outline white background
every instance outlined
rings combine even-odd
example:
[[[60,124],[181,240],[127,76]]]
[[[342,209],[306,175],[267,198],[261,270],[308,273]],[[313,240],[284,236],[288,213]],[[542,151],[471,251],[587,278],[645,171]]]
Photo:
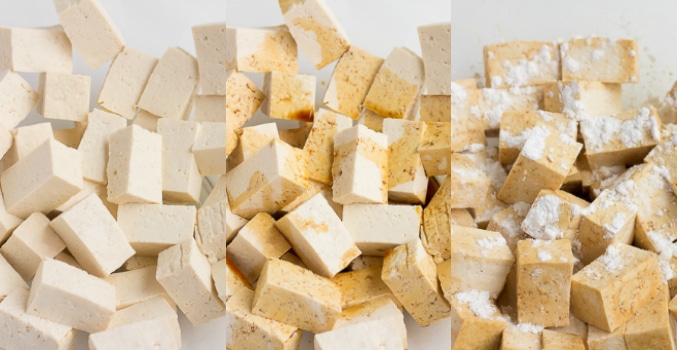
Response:
[[[194,48],[191,30],[192,25],[225,21],[225,0],[100,0],[120,30],[127,45],[158,57],[160,57],[169,46],[178,46],[194,54]],[[52,0],[2,0],[0,14],[0,26],[13,27],[43,27],[59,24]],[[193,327],[181,313],[180,320],[184,349],[208,350],[225,348],[225,317],[199,327]],[[93,108],[102,82],[108,67],[108,63],[95,70],[90,69],[78,54],[74,52],[74,73],[92,76],[91,105]],[[87,338],[80,332],[75,349],[87,349]],[[30,81],[34,89],[37,89],[37,74],[21,74]],[[43,122],[46,120],[33,112],[25,123]],[[60,127],[66,127],[73,123],[58,123]]]
[[[346,31],[352,44],[381,57],[385,58],[395,46],[405,46],[420,55],[421,51],[416,28],[421,25],[450,21],[451,7],[451,0],[325,0]],[[284,24],[277,0],[226,0],[227,6],[226,20],[229,27],[257,27]],[[419,328],[408,314],[406,318],[410,350],[450,350],[450,318],[445,319],[427,327]],[[299,52],[299,73],[316,75],[318,79],[316,98],[316,105],[319,107],[326,85],[320,84],[329,80],[334,64],[329,65],[320,71],[316,70],[303,54]],[[312,349],[312,337],[307,332],[302,342],[301,349]],[[248,74],[257,84],[262,89],[262,74]],[[271,122],[259,112],[252,123]],[[284,127],[293,127],[295,123],[286,123]]]

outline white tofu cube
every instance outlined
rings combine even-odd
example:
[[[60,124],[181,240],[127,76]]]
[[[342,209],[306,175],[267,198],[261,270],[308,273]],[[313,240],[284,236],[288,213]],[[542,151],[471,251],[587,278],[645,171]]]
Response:
[[[115,288],[116,294],[116,310],[124,309],[153,299],[157,297],[165,298],[169,302],[173,303],[170,298],[155,278],[157,269],[156,265],[129,271],[113,273],[104,280],[109,283]],[[113,326],[114,321],[110,323]]]
[[[224,304],[227,302],[227,279],[231,278],[227,274],[227,269],[230,275],[230,266],[227,266],[225,259],[216,262],[211,265],[211,269],[212,279],[214,283],[217,293],[219,297]]]
[[[316,334],[314,338],[314,348],[318,350],[361,349],[374,349],[378,348],[389,349],[399,349],[403,348],[402,339],[398,337],[394,337],[393,333],[398,331],[398,323],[392,319],[384,318],[353,323],[327,332]]]
[[[91,76],[48,72],[40,74],[38,92],[42,97],[37,104],[36,111],[45,118],[76,121],[80,122],[87,121],[87,116],[89,111]]]
[[[8,295],[15,289],[22,289],[28,290],[29,286],[19,274],[9,263],[1,253],[0,256],[0,300],[4,299]],[[0,346],[4,346],[1,344],[0,342]]]
[[[199,76],[199,89],[202,94],[209,95],[226,95],[226,73],[227,75],[226,63],[223,59],[223,55],[227,52],[226,27],[226,22],[215,23],[202,25],[192,27],[192,31],[198,64]]]
[[[137,322],[95,333],[89,335],[88,342],[89,349],[94,350],[137,349],[146,349],[155,347],[159,349],[176,350],[181,349],[181,342],[174,337],[166,335],[175,332],[175,323],[166,318],[157,318],[148,320]]]
[[[226,152],[226,123],[212,122],[201,122],[200,126],[191,150],[197,164],[199,171],[202,176],[208,176],[226,174],[226,158],[224,155]]]
[[[162,159],[163,177],[162,181],[163,191],[163,199],[166,201],[195,204],[199,202],[202,180],[194,155],[191,151],[199,128],[199,123],[161,118],[158,122],[157,130],[163,139],[163,148]]]
[[[132,123],[132,124],[140,126],[148,131],[157,132],[157,122],[161,118],[149,112],[141,109],[139,109]]]
[[[106,330],[115,312],[115,290],[113,286],[101,279],[88,274],[84,271],[62,262],[51,259],[47,259],[42,261],[33,281],[27,305],[27,313],[91,333]]]
[[[451,95],[451,23],[446,23],[432,24],[418,27],[418,32],[424,64],[425,76],[424,87],[428,95]]]
[[[87,126],[78,148],[82,162],[82,172],[85,179],[98,184],[107,184],[106,168],[108,157],[108,141],[110,134],[127,126],[127,121],[122,117],[96,109],[94,109],[89,115]]]
[[[227,114],[229,117],[231,114],[244,113],[248,112],[252,114],[248,116],[250,118],[257,110],[265,97],[261,91],[256,89],[257,94],[253,99],[248,111],[239,110],[235,108],[231,111],[226,102],[228,98],[226,96],[216,95],[193,95],[193,110],[194,120],[200,122],[226,122],[226,119],[231,119],[230,117],[226,118]],[[254,88],[257,87],[251,83]],[[231,91],[229,87],[228,91]]]
[[[53,139],[48,139],[22,160],[0,174],[0,183],[4,191],[4,202],[8,212],[19,217],[25,218],[35,211],[40,211],[46,214],[80,191],[83,187],[80,157],[76,150],[67,147]]]
[[[389,250],[419,237],[422,214],[421,206],[411,205],[369,204],[351,204],[343,207],[343,224],[350,233],[357,246],[365,255],[382,256]]]
[[[263,73],[275,71],[294,73],[298,71],[298,55],[297,44],[286,26],[282,26],[255,28],[236,28],[232,27],[226,28],[226,51],[226,69],[241,72]]]
[[[156,65],[151,74],[138,102],[138,107],[160,117],[175,119],[184,119],[190,112],[190,102],[199,77],[197,63],[194,57],[180,48],[173,47],[167,49]]]
[[[41,73],[46,72],[71,73],[73,69],[71,43],[60,25],[46,28],[16,28],[0,27],[0,50],[4,53],[0,58],[0,69],[16,72],[24,72]]]
[[[51,123],[45,122],[18,127],[12,130],[13,138],[14,141],[2,160],[2,164],[6,170],[18,161],[24,158],[32,152],[39,146],[48,139],[53,137],[53,132]]]
[[[17,126],[20,122],[24,120],[37,104],[40,96],[31,86],[26,80],[17,73],[10,71],[5,71],[0,76],[0,112],[3,116],[0,120],[0,124],[9,130]]]
[[[174,321],[176,333],[174,331],[170,332],[172,337],[176,337],[180,342],[180,330],[178,322],[178,317],[176,305],[166,296],[156,296],[121,309],[117,310],[110,323],[108,329],[111,329],[134,323],[153,319],[164,318]],[[164,292],[159,284],[155,281],[155,284]],[[151,279],[155,280],[154,275]]]
[[[192,237],[196,219],[196,207],[188,205],[171,205],[157,204],[131,203],[118,206],[117,222],[124,233],[127,239],[138,255],[147,256],[156,256],[163,250]]]
[[[108,185],[107,189],[109,201],[117,204],[132,203],[162,203],[162,136],[148,131],[136,125],[132,125],[117,131],[109,136],[109,158],[107,168]]]
[[[51,227],[64,241],[69,250],[85,270],[94,275],[101,277],[106,277],[121,266],[129,258],[134,255],[134,250],[130,245],[120,227],[101,200],[95,193],[90,195],[60,215],[51,222]]]
[[[216,184],[210,194],[197,212],[197,225],[195,233],[195,238],[200,249],[208,258],[210,262],[221,260],[226,256],[226,245],[248,221],[248,220],[232,213],[229,206],[227,197],[225,176],[222,176]]]
[[[97,104],[107,110],[120,115],[129,120],[133,119],[137,111],[137,104],[152,72],[158,62],[158,59],[132,47],[125,46],[123,50],[119,53],[115,57],[109,68],[97,99]]]
[[[72,1],[68,0],[53,0],[60,21],[75,50],[80,54],[91,68],[95,68],[112,59],[122,50],[124,43],[119,30],[112,21],[99,0]]]

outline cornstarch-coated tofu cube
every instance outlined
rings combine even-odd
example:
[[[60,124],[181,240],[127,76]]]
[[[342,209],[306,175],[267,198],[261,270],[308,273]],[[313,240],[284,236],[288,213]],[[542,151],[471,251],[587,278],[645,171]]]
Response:
[[[0,254],[0,300],[4,299],[8,295],[15,289],[22,289],[28,290],[29,288],[28,284],[24,280],[21,276],[9,263],[5,258],[4,254]]]
[[[124,42],[118,29],[112,21],[105,9],[99,0],[72,1],[66,0],[55,0],[54,4],[60,21],[73,47],[84,59],[91,68],[96,68],[114,58],[124,48]]]
[[[82,122],[87,121],[87,117],[90,109],[90,93],[91,77],[83,75],[75,75],[67,73],[56,73],[49,72],[40,74],[39,81],[38,94],[42,97],[37,104],[36,111],[45,118],[66,120]]]
[[[516,251],[517,243],[521,240],[529,238],[529,236],[521,229],[521,225],[527,214],[530,208],[530,204],[523,202],[517,202],[511,205],[507,205],[493,214],[486,227],[486,230],[498,232],[505,238],[508,246],[514,254]]]
[[[15,288],[0,304],[0,346],[7,349],[30,349],[61,350],[72,349],[74,344],[77,332],[72,327],[33,315],[28,313],[26,306],[29,298],[29,292],[27,288]]]
[[[324,0],[308,0],[304,1],[294,0],[279,0],[279,4],[284,20],[300,51],[306,55],[318,70],[337,60],[349,48],[350,44],[345,31],[338,20]]]
[[[164,298],[168,305],[175,310],[175,306],[170,298],[155,278],[157,266],[154,265],[130,271],[118,272],[112,274],[105,279],[109,283],[115,287],[116,293],[116,309],[118,310],[127,308],[131,306],[140,304],[158,297]],[[116,322],[115,318],[111,323],[111,328]],[[225,270],[225,262],[224,264],[224,272]]]
[[[389,250],[419,237],[420,228],[422,220],[422,210],[420,206],[414,205],[372,204],[351,204],[343,206],[343,224],[351,235],[357,246],[365,255],[382,256]]]
[[[479,107],[486,126],[485,131],[490,132],[494,132],[499,129],[502,116],[504,112],[522,112],[526,110],[543,110],[543,101],[544,89],[543,85],[537,85],[535,86],[530,86],[510,88],[484,88],[480,90],[479,103]]]
[[[315,273],[328,278],[332,277],[349,265],[352,260],[361,254],[361,252],[350,233],[322,194],[318,193],[277,221],[276,226],[289,242],[294,250],[305,264]]]
[[[40,95],[36,92],[26,80],[17,73],[10,71],[5,71],[0,76],[0,111],[4,117],[0,119],[0,123],[5,129],[9,130],[15,127],[28,116],[40,99]]]
[[[355,46],[351,46],[341,57],[335,67],[327,86],[323,100],[323,104],[328,108],[349,117],[354,120],[358,119],[362,111],[362,104],[375,77],[384,60],[366,51]]]
[[[571,240],[575,239],[581,219],[582,213],[590,204],[586,201],[567,192],[559,190],[554,191],[548,190],[541,190],[535,200],[521,225],[522,230],[530,236],[536,239],[546,240],[561,239],[563,238]]]
[[[574,258],[572,254],[570,241],[566,239],[559,240],[523,240],[518,243],[516,256],[517,290],[517,318],[520,323],[529,323],[541,325],[545,327],[556,327],[569,325],[569,311],[570,283],[573,272]]]
[[[614,115],[622,112],[622,88],[621,84],[606,83],[595,81],[582,81],[572,80],[546,84],[543,104],[544,110],[557,113],[561,113],[571,118],[580,120],[587,116]]]
[[[16,228],[8,240],[0,248],[0,252],[20,275],[24,280],[29,281],[34,275],[43,259],[52,258],[65,249],[66,245],[62,240],[49,226],[50,220],[42,213],[37,212],[32,214]]]
[[[161,252],[158,256],[158,262],[156,276],[157,281],[161,284],[165,291],[183,312],[192,324],[196,326],[217,318],[222,317],[226,314],[225,306],[217,295],[211,277],[211,266],[208,260],[199,250],[194,240],[190,238]]]
[[[158,59],[143,52],[126,45],[121,52],[117,54],[109,68],[97,99],[98,105],[129,120],[133,120],[137,110],[137,104],[144,90],[150,76],[158,62]]]
[[[441,319],[449,317],[449,304],[442,293],[437,278],[437,267],[431,256],[427,254],[420,240],[414,239],[389,251],[384,258],[382,273],[382,279],[402,305],[412,316],[419,326],[427,326]]]
[[[664,287],[657,259],[654,253],[623,244],[615,244],[608,247],[605,253],[574,275],[571,281],[571,300],[572,310],[577,317],[583,321],[609,332],[613,331],[624,324],[649,303],[652,297]]]
[[[416,113],[417,101],[424,78],[423,60],[412,52],[405,48],[394,48],[379,69],[369,90],[363,104],[365,108],[385,117],[404,119]]]
[[[498,88],[515,87],[541,84],[560,80],[560,62],[557,44],[550,42],[528,41],[514,41],[506,43],[484,46],[484,63],[486,82],[486,87]]]
[[[106,168],[108,159],[109,139],[110,134],[127,126],[127,121],[122,117],[96,109],[94,109],[89,115],[86,128],[78,147],[78,151],[82,160],[82,167],[83,177],[87,180],[99,184],[107,184]]]
[[[263,91],[267,98],[261,106],[261,111],[270,118],[280,119],[295,120],[306,122],[312,122],[315,108],[315,100],[316,76],[284,72],[274,71],[264,75]]]
[[[267,259],[272,258],[279,258],[292,247],[282,234],[275,226],[275,219],[268,214],[264,213],[259,213],[242,228],[226,249],[227,255],[239,268],[249,281],[253,283],[257,280],[264,265]]]
[[[298,55],[297,44],[286,25],[281,26],[254,28],[238,28],[230,27],[226,28],[226,69],[241,72],[264,73],[275,71],[292,73],[296,73],[298,69]]]
[[[307,164],[306,165],[308,176],[310,180],[322,183],[327,185],[331,185],[333,181],[331,171],[333,162],[334,142],[334,136],[338,133],[348,128],[352,127],[352,120],[345,116],[320,107],[315,115],[312,127],[303,148]]]
[[[51,138],[44,142],[23,159],[0,174],[0,182],[4,192],[4,204],[10,214],[23,218],[27,217],[34,212],[39,211],[45,214],[64,202],[77,193],[83,188],[83,183],[80,158],[77,151],[67,147]]]
[[[503,331],[506,327],[507,323],[491,300],[487,291],[483,291],[471,290],[472,291],[463,292],[452,295],[451,306],[451,318],[452,324],[451,328],[452,346],[452,350],[471,349],[489,350],[498,348],[501,343],[501,338]]]
[[[192,96],[196,88],[199,77],[196,59],[189,53],[178,47],[169,47],[159,60],[150,75],[146,85],[138,101],[138,107],[162,118],[179,119],[185,119],[190,112],[190,105]]]
[[[60,215],[51,222],[50,226],[61,238],[82,267],[91,274],[104,278],[117,269],[129,258],[134,255],[134,250],[129,243],[122,230],[98,196],[93,193]]]
[[[636,83],[639,79],[639,75],[637,51],[637,44],[635,40],[622,39],[612,40],[607,38],[591,37],[574,39],[560,43],[560,51],[562,66],[562,80],[578,80],[597,81],[607,83]]]
[[[417,28],[419,37],[424,64],[425,78],[424,85],[426,94],[431,95],[450,95],[451,71],[451,22],[421,26]]]
[[[191,150],[197,164],[201,176],[212,176],[226,173],[227,163],[226,158],[223,156],[226,152],[226,123],[214,122],[201,122]]]
[[[285,261],[271,259],[266,262],[263,269],[257,285],[252,306],[252,313],[261,316],[316,333],[332,330],[341,313],[341,293],[337,286],[330,280],[315,274],[308,270]]]
[[[555,331],[549,330],[545,329],[547,330],[543,330],[542,336],[543,350],[587,350],[583,339],[577,335],[573,334],[560,333]]]
[[[230,349],[236,350],[255,349],[264,349],[291,350],[298,349],[301,341],[302,333],[298,328],[275,320],[253,314],[252,311],[252,303],[254,299],[254,292],[250,290],[241,290],[232,297],[227,304],[228,312],[226,316],[226,346]]]
[[[439,198],[449,200],[452,208],[472,208],[481,206],[486,196],[490,190],[490,179],[481,168],[470,159],[456,153],[449,154],[450,159],[451,175],[447,176],[436,194]]]
[[[42,261],[33,281],[26,309],[29,314],[37,316],[91,333],[106,330],[115,312],[115,290],[112,285],[99,278],[88,274],[84,271],[62,262],[51,259],[47,259]]]
[[[199,76],[199,90],[201,94],[208,95],[226,95],[226,87],[227,65],[223,58],[223,54],[227,55],[227,30],[225,22],[216,23],[193,26],[192,31],[198,64]]]
[[[503,331],[501,342],[501,350],[542,350],[542,334],[543,328],[542,326],[524,323],[514,325],[510,323]]]
[[[451,225],[451,288],[452,294],[473,290],[489,291],[491,297],[495,299],[503,289],[508,272],[515,261],[515,257],[508,247],[505,239],[497,232]]]
[[[390,299],[398,305],[400,304],[388,287],[381,279],[381,266],[374,266],[363,269],[340,273],[335,276],[331,279],[341,291],[342,299],[342,310],[358,307],[363,304],[384,296]]]
[[[426,123],[399,119],[385,118],[383,122],[382,132],[388,137],[388,197],[390,201],[402,203],[423,204],[427,193],[428,180],[421,156],[418,152],[422,144],[426,130]]]
[[[37,73],[50,72],[70,74],[73,68],[71,43],[61,26],[54,26],[45,28],[16,28],[0,27],[0,47],[3,52],[0,62],[0,69],[16,72],[32,72]]]
[[[332,166],[333,187],[333,201],[344,205],[354,203],[386,203],[388,195],[388,179],[387,174],[388,156],[387,135],[375,132],[360,124],[344,130],[336,134],[334,140],[334,160]]]
[[[280,139],[278,127],[276,123],[265,123],[241,128],[235,131],[239,141],[238,145],[228,157],[227,162],[227,169],[230,170],[234,168],[245,160],[250,158],[274,139]]]
[[[428,98],[422,95],[421,100],[420,112],[422,121],[445,122],[452,121],[452,150],[458,152],[466,150],[474,144],[485,144],[486,140],[485,129],[488,129],[488,123],[480,109],[480,91],[477,87],[476,79],[465,79],[451,82],[451,115],[449,119],[437,120],[428,120],[431,118],[444,116],[441,114],[429,114],[427,111]],[[440,97],[433,97],[434,101]]]
[[[164,202],[169,202],[195,204],[199,203],[202,183],[202,179],[194,156],[191,150],[200,127],[198,123],[189,121],[175,120],[165,118],[161,118],[158,122],[157,131],[162,137],[163,148],[162,157],[162,164],[163,174],[162,178],[163,198]]]
[[[259,212],[266,212],[272,215],[300,195],[306,191],[308,181],[305,169],[305,161],[302,151],[292,147],[281,141],[276,139],[267,144],[253,156],[225,175],[225,182],[229,184],[226,189],[229,199],[230,207],[233,213],[249,220]]]
[[[108,200],[114,204],[135,203],[162,203],[162,136],[144,129],[136,125],[132,125],[110,134],[109,139],[109,158],[107,168],[107,176],[108,180],[107,191]]]

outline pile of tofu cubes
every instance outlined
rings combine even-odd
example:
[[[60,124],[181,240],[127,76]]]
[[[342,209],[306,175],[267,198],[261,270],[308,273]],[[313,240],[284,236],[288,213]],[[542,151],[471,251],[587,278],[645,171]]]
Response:
[[[42,28],[0,28],[0,142],[2,199],[0,203],[0,349],[71,349],[78,331],[88,332],[89,349],[181,349],[181,338],[176,307],[196,326],[226,315],[226,174],[225,103],[226,69],[222,54],[225,48],[225,23],[193,27],[197,58],[179,48],[170,48],[158,59],[126,45],[99,0],[53,0],[61,25]],[[90,108],[90,77],[73,74],[73,49],[94,69],[112,61],[98,98],[98,108]],[[50,122],[18,126],[33,109],[46,118],[73,121],[74,128],[53,131]],[[205,201],[200,201],[203,177],[210,176],[217,183]],[[39,73],[39,86],[33,87],[22,77],[22,73]]]
[[[418,27],[422,57],[403,47],[394,48],[385,60],[351,44],[346,33],[323,0],[279,1],[285,24],[277,27],[226,28],[226,138],[227,170],[225,177],[227,197],[226,212],[226,321],[227,349],[298,349],[303,331],[313,332],[315,349],[407,349],[407,335],[403,315],[405,309],[421,327],[450,317],[450,283],[451,146],[451,82],[450,59],[451,31],[449,22]],[[319,69],[336,62],[320,106],[315,106],[316,77],[297,73],[299,50]],[[298,128],[279,130],[275,119],[298,120]],[[259,108],[269,118],[267,123],[248,123]],[[263,74],[263,87],[256,86],[247,74]]]
[[[677,128],[674,123],[677,93],[674,87],[661,105],[625,110],[622,104],[622,85],[639,80],[637,43],[633,40],[592,37],[553,42],[516,41],[484,46],[485,80],[479,83],[474,79],[452,81],[452,170],[449,179],[451,216],[450,291],[453,349],[675,349],[674,319],[677,315],[677,158]]]

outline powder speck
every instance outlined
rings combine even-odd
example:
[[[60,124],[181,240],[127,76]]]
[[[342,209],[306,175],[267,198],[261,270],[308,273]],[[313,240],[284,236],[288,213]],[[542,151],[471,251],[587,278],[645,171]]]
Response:
[[[539,251],[537,255],[539,260],[543,262],[552,260],[552,256],[549,252],[545,251]]]
[[[461,292],[454,295],[458,302],[465,305],[478,317],[482,319],[492,319],[498,311],[489,298],[490,296],[488,291],[469,290],[471,291]]]
[[[550,133],[550,132],[546,127],[536,126],[532,131],[532,132],[527,139],[524,144],[521,154],[525,157],[532,160],[538,160],[542,158],[544,154],[546,144],[546,140]]]

